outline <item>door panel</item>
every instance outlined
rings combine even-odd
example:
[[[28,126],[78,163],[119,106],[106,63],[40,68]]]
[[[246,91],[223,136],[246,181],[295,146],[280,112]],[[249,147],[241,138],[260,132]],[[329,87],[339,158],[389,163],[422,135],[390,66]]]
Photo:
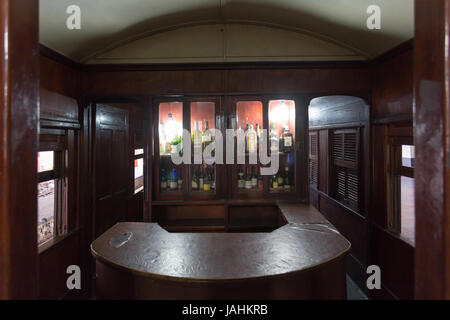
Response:
[[[95,214],[94,218],[95,234],[96,238],[116,223],[123,220],[126,216],[126,208],[129,185],[128,155],[129,145],[128,147],[129,116],[127,110],[97,104],[96,109],[95,148],[95,163],[94,167],[95,177]]]

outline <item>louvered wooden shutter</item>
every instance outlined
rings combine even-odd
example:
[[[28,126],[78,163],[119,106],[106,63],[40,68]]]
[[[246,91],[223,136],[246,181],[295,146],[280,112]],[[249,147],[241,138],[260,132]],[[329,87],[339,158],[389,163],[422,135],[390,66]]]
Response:
[[[358,172],[359,164],[359,129],[346,129],[344,130],[335,130],[332,134],[332,157],[334,172],[333,171],[334,183],[334,197],[346,205],[356,210],[359,208],[359,176]]]
[[[309,133],[309,158],[308,162],[309,178],[310,185],[311,185],[317,188],[318,184],[318,135],[317,131],[313,131]]]

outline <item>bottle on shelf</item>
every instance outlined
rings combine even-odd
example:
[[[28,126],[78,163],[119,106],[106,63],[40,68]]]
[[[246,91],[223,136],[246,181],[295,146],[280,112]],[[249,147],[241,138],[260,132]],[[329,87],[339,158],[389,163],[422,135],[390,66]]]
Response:
[[[280,189],[284,189],[284,178],[281,173],[280,171],[277,176],[278,188]]]
[[[239,166],[238,177],[238,187],[239,189],[243,189],[245,187],[244,174],[242,170],[242,166]]]
[[[172,169],[169,182],[169,187],[170,191],[174,191],[177,190],[178,186],[178,182],[177,171],[174,169]]]
[[[271,185],[271,189],[274,191],[277,191],[278,189],[278,179],[276,174],[275,173],[272,177]]]
[[[192,134],[192,140],[194,153],[202,154],[202,147],[203,143],[202,138],[203,140],[203,135],[199,127],[199,121],[195,121],[194,124],[195,124],[195,128]]]
[[[205,172],[203,184],[203,191],[207,192],[211,191],[211,178],[208,167],[205,167]]]
[[[204,175],[203,168],[201,165],[200,169],[199,180],[199,190],[203,190],[204,188]]]
[[[253,128],[253,125],[248,125],[247,123],[248,128],[247,131],[246,142],[247,140],[246,147],[247,145],[246,152],[249,153],[253,153],[257,152],[257,136],[256,132]]]
[[[162,169],[161,172],[160,186],[161,192],[166,190],[168,187],[167,178],[166,174],[165,169]]]
[[[192,185],[191,187],[193,191],[198,191],[199,189],[199,185],[198,181],[197,170],[196,171],[194,167],[193,172],[192,181]]]
[[[256,127],[257,144],[258,149],[259,148],[259,144],[261,133],[261,132],[260,128],[259,123],[256,123],[255,127]]]
[[[260,171],[258,177],[258,188],[261,192],[263,189],[263,180],[262,171],[262,167],[260,167]]]
[[[284,186],[284,191],[287,192],[291,192],[291,186],[289,176],[289,168],[287,165],[285,168]]]
[[[271,129],[269,134],[270,148],[271,152],[274,152],[279,151],[279,144],[278,135],[277,131],[275,127],[275,123],[272,123]]]
[[[289,129],[287,125],[286,124],[283,128],[282,139],[281,138],[282,143],[280,149],[281,152],[288,153],[292,152],[293,148],[294,140],[293,142],[293,137],[292,133],[289,132]]]
[[[254,167],[252,167],[251,182],[252,189],[257,189],[258,187],[258,177],[254,170]]]
[[[209,125],[208,120],[205,120],[205,130],[204,130],[202,139],[203,145],[203,149],[205,149],[208,145],[212,143],[212,134],[210,130],[209,129]]]
[[[249,167],[246,167],[245,182],[245,189],[252,189],[252,184],[251,175],[249,169]]]
[[[248,136],[245,136],[245,152],[248,153]],[[248,133],[249,129],[249,125],[247,122],[246,127],[244,134]]]

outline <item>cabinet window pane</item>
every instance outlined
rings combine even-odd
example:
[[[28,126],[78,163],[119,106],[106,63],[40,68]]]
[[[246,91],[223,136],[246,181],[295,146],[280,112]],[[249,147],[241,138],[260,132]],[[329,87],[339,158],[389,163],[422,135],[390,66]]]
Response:
[[[54,229],[55,207],[55,180],[50,180],[38,184],[38,245],[50,239],[54,236]]]
[[[50,171],[54,169],[54,151],[45,151],[43,152],[38,152],[38,172],[41,172]]]

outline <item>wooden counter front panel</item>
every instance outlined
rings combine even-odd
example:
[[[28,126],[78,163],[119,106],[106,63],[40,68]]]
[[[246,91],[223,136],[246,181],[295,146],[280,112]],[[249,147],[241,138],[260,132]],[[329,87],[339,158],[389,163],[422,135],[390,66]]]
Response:
[[[298,272],[272,277],[268,277],[231,281],[202,282],[198,281],[175,281],[162,278],[155,278],[135,275],[130,273],[107,265],[97,260],[96,265],[96,298],[102,300],[124,299],[155,300],[274,300],[296,300],[303,299],[326,300],[346,299],[345,255],[328,263],[304,272]],[[222,263],[227,263],[225,256]]]

